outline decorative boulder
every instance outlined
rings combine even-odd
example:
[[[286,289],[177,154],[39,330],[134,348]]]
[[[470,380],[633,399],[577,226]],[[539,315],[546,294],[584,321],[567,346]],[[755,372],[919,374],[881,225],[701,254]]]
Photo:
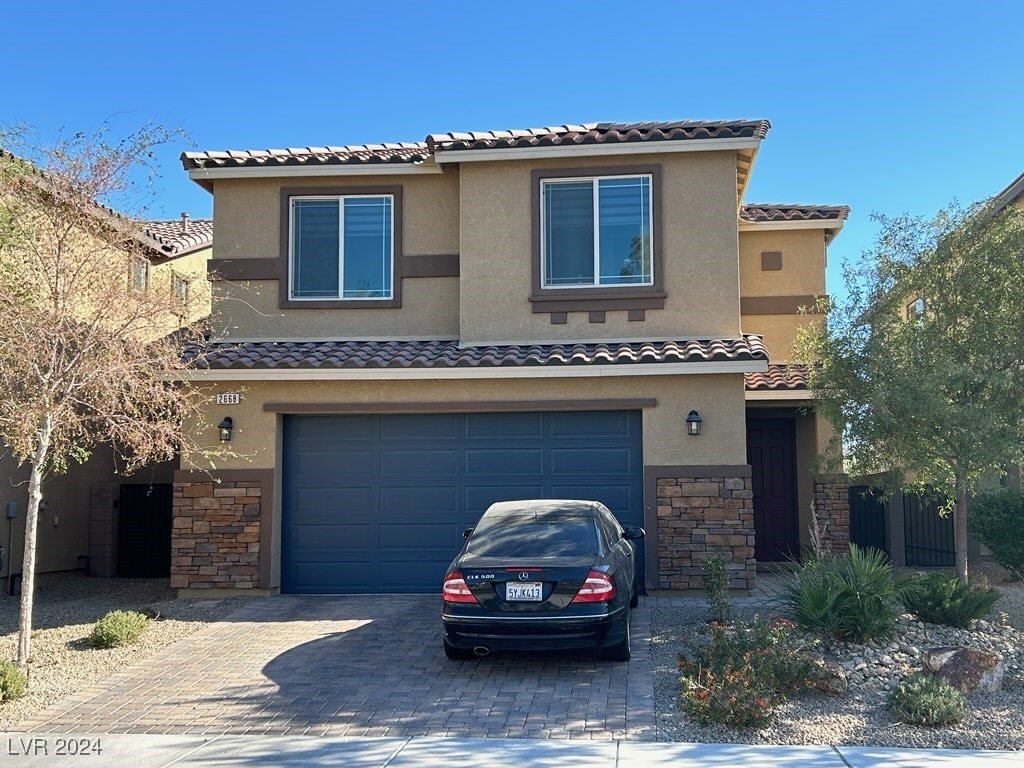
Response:
[[[942,647],[930,649],[924,652],[922,659],[925,668],[939,676],[964,693],[969,693],[974,691],[993,692],[1001,689],[1004,672],[1004,665],[997,654],[965,645],[964,647]]]
[[[827,694],[836,695],[841,695],[846,693],[848,689],[848,681],[844,669],[838,663],[819,658],[815,660],[815,670],[814,685],[816,689]]]

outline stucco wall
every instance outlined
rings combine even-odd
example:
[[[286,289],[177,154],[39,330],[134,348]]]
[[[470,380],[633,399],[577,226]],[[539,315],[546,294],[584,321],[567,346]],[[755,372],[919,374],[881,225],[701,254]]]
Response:
[[[535,161],[466,163],[460,173],[461,224],[460,263],[461,275],[460,306],[462,339],[467,342],[626,338],[685,338],[734,335],[739,331],[735,156],[734,152],[705,152],[676,155],[635,155],[624,158],[590,158]],[[531,174],[533,170],[616,166],[662,165],[662,192],[664,283],[668,296],[663,310],[647,310],[644,322],[628,322],[626,311],[608,311],[605,323],[590,323],[586,312],[570,314],[568,323],[554,326],[548,314],[533,314],[529,300],[532,291]]]
[[[177,276],[189,280],[189,294],[184,316],[187,322],[192,323],[210,315],[211,309],[211,285],[207,278],[207,263],[212,255],[212,249],[205,248],[183,256],[154,264],[150,268],[150,290],[163,291],[170,295],[173,289],[173,278]],[[179,326],[178,318],[169,314],[166,321],[168,330],[173,330]]]
[[[816,296],[825,295],[825,269],[826,251],[823,230],[753,231],[739,231],[740,288],[742,297],[783,297]],[[784,314],[761,314],[743,313],[742,326],[744,333],[762,334],[772,362],[785,362],[794,358],[793,347],[797,328],[812,320],[792,309]],[[780,252],[782,256],[782,270],[762,270],[761,252]]]
[[[235,427],[230,449],[239,455],[215,460],[217,469],[277,467],[277,414],[263,411],[264,402],[314,403],[439,402],[517,400],[575,400],[631,398],[657,398],[657,407],[643,409],[644,464],[663,465],[745,464],[745,430],[742,376],[738,374],[551,379],[369,381],[259,382],[248,384],[216,383],[211,386],[207,395],[212,404],[217,392],[241,392],[241,405],[208,407],[206,424],[217,424],[224,416],[232,416]],[[685,435],[685,415],[696,408],[704,419],[702,436],[694,438]],[[207,426],[196,437],[199,444],[211,448],[218,448],[216,429]],[[211,468],[201,457],[191,457],[181,465],[185,468]]]
[[[409,255],[458,254],[459,245],[459,169],[450,167],[441,175],[288,178],[284,179],[218,180],[214,186],[214,231],[217,259],[246,258],[278,259],[281,255],[281,188],[402,186],[402,233],[403,253]],[[278,292],[288,290],[275,280],[215,284],[214,290],[215,308],[212,326],[214,334],[242,338],[294,338],[313,337],[346,338],[394,336],[417,337],[456,337],[458,325],[458,278],[408,278],[402,281],[402,308],[312,309],[280,309]]]
[[[310,338],[333,339],[374,339],[400,337],[422,339],[457,339],[459,334],[458,306],[459,302],[459,279],[455,277],[407,279],[403,281],[402,309],[337,309],[329,310],[279,309],[279,281],[217,281],[213,283],[214,309],[211,326],[214,337],[221,338],[280,340]]]

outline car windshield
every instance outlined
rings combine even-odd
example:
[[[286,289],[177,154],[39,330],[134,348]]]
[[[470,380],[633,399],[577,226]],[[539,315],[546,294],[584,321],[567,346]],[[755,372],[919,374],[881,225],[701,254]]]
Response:
[[[594,523],[590,518],[522,515],[512,515],[482,519],[469,540],[467,552],[480,557],[541,558],[591,556],[598,552],[597,531]]]

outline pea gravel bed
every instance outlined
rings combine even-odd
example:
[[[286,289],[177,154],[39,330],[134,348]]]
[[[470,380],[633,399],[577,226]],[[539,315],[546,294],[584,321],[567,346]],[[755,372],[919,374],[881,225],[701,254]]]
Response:
[[[0,704],[0,731],[10,730],[20,721],[48,706],[154,653],[161,648],[197,631],[247,602],[250,598],[178,600],[166,579],[131,579],[127,580],[90,578],[77,574],[43,574],[37,578],[29,692],[21,699]],[[120,609],[157,612],[160,618],[150,622],[139,641],[131,645],[103,650],[92,648],[88,640],[94,622],[108,611]],[[18,641],[19,597],[4,594],[0,598],[0,659],[16,659]]]
[[[710,616],[706,600],[701,597],[650,597],[646,600],[651,609],[651,642],[658,741],[729,742],[758,744],[882,746],[921,748],[944,748],[1024,750],[1024,671],[1020,663],[1024,649],[1018,649],[1015,668],[1006,670],[1002,691],[994,694],[976,694],[969,697],[969,713],[960,724],[933,729],[901,724],[884,705],[885,690],[852,689],[841,697],[809,692],[796,696],[779,708],[773,724],[763,729],[736,729],[718,725],[706,726],[695,723],[678,709],[679,677],[676,661],[684,635],[692,639],[699,628],[703,628]],[[990,616],[997,622],[1004,612],[1007,622],[1019,630],[1024,630],[1024,583],[996,584],[1003,594]],[[740,618],[779,613],[771,595],[733,599],[734,614]]]

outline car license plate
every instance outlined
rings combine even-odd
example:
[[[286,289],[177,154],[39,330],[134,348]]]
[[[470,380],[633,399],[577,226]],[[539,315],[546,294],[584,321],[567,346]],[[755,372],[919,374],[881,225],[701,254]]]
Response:
[[[541,582],[527,582],[519,583],[510,582],[506,584],[506,601],[542,601],[543,586]]]

